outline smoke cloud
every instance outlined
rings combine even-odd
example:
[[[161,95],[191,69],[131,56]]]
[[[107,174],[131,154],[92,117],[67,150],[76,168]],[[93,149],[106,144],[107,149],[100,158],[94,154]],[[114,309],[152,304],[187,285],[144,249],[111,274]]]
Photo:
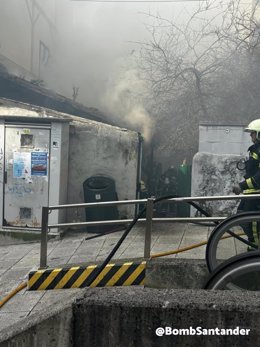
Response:
[[[145,137],[146,141],[150,140],[153,134],[153,122],[151,117],[144,106],[144,97],[146,93],[145,83],[139,78],[137,70],[133,69],[125,70],[118,74],[115,73],[114,78],[108,83],[108,87],[102,100],[101,107],[104,111],[109,113],[118,123],[140,132]]]
[[[58,13],[58,25],[61,31],[61,37],[59,51],[60,56],[59,63],[61,67],[59,75],[55,80],[53,86],[57,90],[61,90],[63,94],[71,97],[73,86],[78,88],[77,101],[89,106],[98,108],[120,126],[127,127],[140,132],[148,142],[151,138],[153,133],[153,121],[149,113],[145,96],[147,89],[144,82],[140,80],[137,72],[138,68],[133,60],[140,47],[138,42],[150,40],[150,34],[147,29],[157,20],[153,17],[146,14],[159,14],[171,18],[177,12],[185,16],[186,8],[193,8],[193,3],[142,3],[93,3],[81,1],[70,1],[66,7],[62,6],[62,12]]]
[[[0,53],[12,63],[11,73],[16,70],[15,63],[19,64],[16,74],[27,78],[42,80],[47,88],[90,107],[95,107],[108,114],[121,125],[141,132],[147,140],[151,138],[153,131],[153,123],[148,112],[144,96],[147,91],[145,85],[138,76],[137,69],[132,60],[133,52],[137,52],[139,48],[138,42],[147,41],[150,37],[147,27],[156,19],[144,14],[154,14],[158,13],[162,16],[172,17],[174,13],[179,12],[185,13],[185,9],[193,7],[193,3],[172,3],[102,2],[77,1],[65,0],[30,0],[26,1],[16,0],[2,0],[0,16],[0,26],[3,30],[0,39]]]

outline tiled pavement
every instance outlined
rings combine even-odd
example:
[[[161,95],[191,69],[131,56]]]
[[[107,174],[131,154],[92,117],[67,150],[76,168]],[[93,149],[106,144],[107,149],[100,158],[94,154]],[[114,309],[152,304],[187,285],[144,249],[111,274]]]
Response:
[[[104,260],[118,240],[123,231],[85,241],[86,237],[93,236],[93,234],[79,233],[72,235],[66,236],[62,239],[48,242],[48,267],[56,267],[66,264],[75,264],[85,262],[95,262]],[[0,246],[0,300],[1,300],[27,278],[28,272],[39,267],[40,251],[40,242],[22,244],[22,243],[6,246]],[[28,316],[44,307],[74,294],[82,289],[74,289],[43,291],[29,291],[23,289],[7,302],[0,310],[0,330],[24,317]],[[192,224],[172,223],[154,223],[153,227],[151,247],[151,254],[159,253],[174,250],[207,240],[209,233],[209,228]],[[140,224],[134,227],[116,253],[113,259],[130,259],[143,257],[144,253],[144,226]],[[203,246],[189,251],[169,256],[167,257],[189,258],[204,259],[206,246]]]

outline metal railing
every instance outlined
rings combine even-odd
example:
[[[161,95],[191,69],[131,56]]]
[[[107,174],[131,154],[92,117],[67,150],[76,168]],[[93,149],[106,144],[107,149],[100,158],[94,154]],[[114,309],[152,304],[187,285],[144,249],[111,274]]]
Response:
[[[110,220],[103,221],[81,222],[49,224],[49,213],[54,210],[58,210],[72,208],[88,208],[100,206],[108,206],[117,205],[115,206],[130,204],[146,204],[146,218],[141,218],[137,221],[146,223],[145,231],[144,252],[144,258],[149,259],[150,257],[151,242],[152,222],[183,222],[187,223],[200,222],[218,222],[226,219],[226,217],[183,217],[161,218],[153,218],[153,213],[155,198],[149,198],[147,199],[131,200],[90,203],[71,204],[42,207],[41,241],[40,254],[40,268],[47,268],[47,254],[48,230],[52,228],[58,228],[82,226],[94,226],[114,224],[127,224],[133,221],[132,219]],[[182,197],[167,199],[164,201],[171,202],[202,202],[207,201],[230,200],[247,199],[260,198],[259,194],[251,194],[249,195],[213,196],[201,197]]]

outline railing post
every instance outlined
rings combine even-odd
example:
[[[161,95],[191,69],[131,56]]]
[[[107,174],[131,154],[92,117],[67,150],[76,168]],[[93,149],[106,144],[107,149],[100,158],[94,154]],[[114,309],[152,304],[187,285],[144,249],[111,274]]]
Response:
[[[154,202],[154,198],[149,198],[147,199],[146,212],[146,224],[145,237],[144,254],[144,258],[148,259],[150,258],[151,244],[151,240],[152,224],[153,210]]]
[[[47,268],[47,250],[48,232],[48,222],[49,208],[47,207],[42,207],[42,215],[41,234],[41,238],[40,257],[40,269]]]

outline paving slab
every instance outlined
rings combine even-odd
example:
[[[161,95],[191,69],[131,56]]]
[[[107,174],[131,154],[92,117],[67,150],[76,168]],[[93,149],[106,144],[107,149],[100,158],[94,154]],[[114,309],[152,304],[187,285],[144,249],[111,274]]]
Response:
[[[23,312],[27,314],[33,310],[33,309],[39,301],[44,294],[39,292],[40,293],[37,292],[33,294],[29,293],[25,295],[16,295],[14,300],[9,300],[8,304],[6,304],[1,308],[1,312],[2,314],[7,312],[10,313],[15,313],[20,312],[18,313],[23,313]]]
[[[122,235],[124,231],[120,231],[115,233],[87,240],[84,239],[96,235],[91,233],[71,233],[58,240],[50,240],[48,243],[48,248],[47,252],[48,256],[47,263],[49,267],[58,267],[73,264],[74,265],[86,262],[96,263],[97,261],[102,262],[109,254]],[[0,246],[0,301],[21,283],[30,270],[39,268],[40,252],[40,242],[25,244],[16,244]],[[78,293],[82,289],[70,289],[43,291],[30,292],[24,289],[9,300],[0,310],[0,330],[18,321],[22,318],[42,309],[55,304],[69,296]],[[210,228],[191,224],[177,223],[154,223],[152,233],[151,250],[151,254],[171,251],[179,248],[206,240],[210,233]],[[134,258],[142,258],[144,254],[144,247],[145,225],[141,224],[135,226],[130,232],[116,253],[112,260],[118,259],[131,260]],[[205,259],[205,246],[182,253],[169,256],[169,258],[190,258]]]
[[[55,305],[58,301],[65,300],[69,297],[74,294],[76,294],[82,290],[80,289],[74,288],[76,289],[69,289],[63,290],[59,289],[51,291],[41,291],[43,292],[42,296],[38,299],[37,305],[35,305],[30,313],[30,314],[36,312],[36,311],[40,311],[51,305]]]

